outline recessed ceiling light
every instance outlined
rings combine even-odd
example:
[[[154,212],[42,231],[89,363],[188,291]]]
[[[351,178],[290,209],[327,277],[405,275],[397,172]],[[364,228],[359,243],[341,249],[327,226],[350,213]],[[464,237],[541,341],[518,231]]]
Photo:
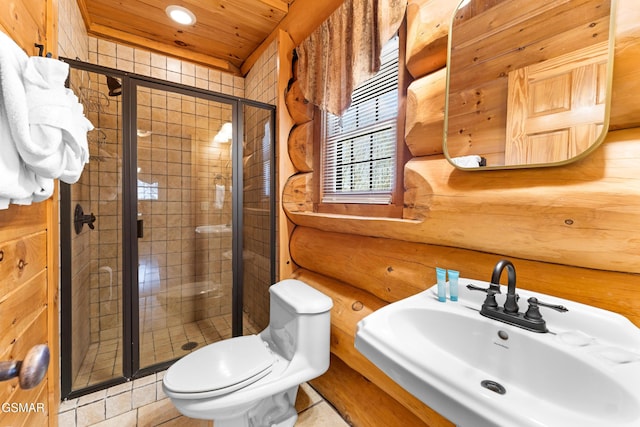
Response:
[[[192,25],[196,23],[196,18],[194,14],[189,10],[181,6],[175,5],[169,5],[165,10],[168,16],[174,21],[180,24],[185,25]]]

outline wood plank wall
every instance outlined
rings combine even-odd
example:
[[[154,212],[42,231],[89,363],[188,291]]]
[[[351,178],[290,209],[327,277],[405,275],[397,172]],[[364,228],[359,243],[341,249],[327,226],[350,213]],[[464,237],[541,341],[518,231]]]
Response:
[[[59,356],[58,305],[58,209],[57,190],[53,197],[46,201],[28,206],[10,205],[9,209],[0,211],[0,360],[22,360],[30,348],[37,344],[48,343],[52,355],[47,375],[37,387],[24,391],[18,385],[18,378],[0,383],[0,403],[39,404],[44,406],[35,406],[35,411],[0,412],[0,426],[56,426],[58,408],[60,397],[58,360]],[[34,43],[43,44],[47,52],[57,53],[57,0],[38,1],[10,0],[0,2],[0,30],[7,34],[30,55],[35,55],[39,52]]]
[[[446,0],[409,0],[408,13],[407,67],[415,79],[408,91],[406,118],[406,142],[413,156],[405,167],[405,207],[402,220],[314,213],[312,193],[315,176],[310,158],[315,144],[308,106],[291,84],[286,97],[292,123],[288,144],[281,144],[288,167],[294,170],[282,190],[283,209],[287,215],[290,257],[280,260],[295,276],[333,297],[331,344],[332,364],[327,374],[312,382],[354,426],[412,425],[441,426],[452,424],[405,392],[353,348],[356,324],[361,318],[384,305],[420,291],[435,283],[435,265],[461,270],[461,276],[488,281],[494,264],[501,258],[512,259],[517,269],[519,287],[582,302],[623,314],[640,327],[640,123],[640,8],[636,0],[619,0],[616,21],[616,44],[610,131],[603,145],[583,160],[563,167],[507,171],[465,172],[454,169],[442,155],[442,135],[446,65],[446,41],[451,13],[457,2]]]

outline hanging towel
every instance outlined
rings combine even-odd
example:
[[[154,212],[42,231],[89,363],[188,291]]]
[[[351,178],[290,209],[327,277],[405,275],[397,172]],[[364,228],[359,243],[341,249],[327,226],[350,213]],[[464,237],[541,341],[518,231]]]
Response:
[[[6,34],[0,33],[0,209],[6,209],[10,203],[23,204],[45,200],[53,194],[53,180],[58,178],[68,183],[76,182],[89,158],[86,133],[94,127],[84,116],[82,106],[73,92],[63,86],[69,69],[68,64],[53,59],[38,57],[30,57]]]
[[[222,209],[223,207],[225,195],[225,186],[221,184],[216,184],[215,187],[215,197],[214,208],[218,209]]]
[[[63,62],[41,57],[30,57],[27,62],[24,77],[25,92],[29,111],[30,138],[17,145],[18,150],[25,163],[40,176],[48,178],[58,178],[69,184],[77,182],[85,165],[89,160],[87,132],[93,129],[92,124],[84,117],[82,105],[72,91],[63,86],[69,71],[69,65]]]
[[[16,204],[29,204],[33,201],[39,201],[49,198],[53,192],[53,184],[52,180],[37,177],[34,171],[28,168],[21,158],[17,149],[16,141],[26,141],[29,137],[28,110],[22,76],[27,62],[27,55],[4,33],[0,31],[0,181],[0,209],[7,209],[10,202]]]

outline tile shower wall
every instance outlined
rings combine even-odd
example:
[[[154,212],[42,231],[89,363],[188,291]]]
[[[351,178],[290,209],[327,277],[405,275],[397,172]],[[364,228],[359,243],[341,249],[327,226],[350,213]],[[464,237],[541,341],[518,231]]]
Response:
[[[224,121],[231,121],[230,111],[224,112],[208,103],[179,95],[150,93],[140,111],[142,124],[146,119],[155,144],[173,144],[181,149],[161,152],[144,148],[144,138],[140,138],[142,149],[141,162],[153,159],[153,167],[144,168],[144,172],[152,172],[152,178],[172,186],[166,204],[155,207],[150,223],[155,229],[147,241],[140,242],[142,256],[148,244],[159,251],[160,269],[167,286],[182,282],[176,292],[180,305],[170,304],[174,295],[164,294],[165,307],[172,307],[168,317],[154,318],[154,307],[141,300],[141,318],[147,331],[162,324],[166,328],[178,323],[221,314],[230,309],[230,290],[217,289],[218,294],[211,292],[206,299],[192,296],[201,292],[197,284],[231,282],[230,239],[207,239],[202,236],[194,243],[196,225],[231,222],[230,186],[231,176],[229,143],[214,153],[209,143]],[[104,76],[74,70],[73,89],[85,106],[85,113],[97,129],[88,135],[91,160],[79,182],[72,187],[73,208],[78,201],[86,213],[93,212],[100,220],[100,233],[85,231],[72,237],[74,301],[73,312],[74,319],[90,319],[73,322],[72,370],[77,388],[121,375],[121,347],[119,338],[121,327],[122,240],[120,235],[121,189],[121,98],[107,97],[108,90]],[[204,67],[146,51],[86,36],[76,5],[61,1],[60,55],[79,58],[94,63],[236,96],[244,96],[244,79]],[[224,209],[217,209],[209,202],[213,182],[229,185],[223,197]],[[201,328],[205,332],[214,330],[216,337],[205,337],[209,341],[216,341],[228,327],[222,320],[212,328]],[[187,210],[176,230],[176,208],[183,203],[174,200],[185,201]],[[147,354],[149,363],[153,363],[158,349],[151,345]],[[184,279],[177,278],[186,267],[182,264],[190,265],[193,269]],[[177,189],[193,183],[191,195]],[[182,228],[183,224],[192,236],[188,244]],[[209,255],[215,256],[216,262],[210,262]],[[141,178],[151,178],[142,173]]]
[[[171,356],[159,350],[155,337],[160,331],[231,313],[232,276],[231,263],[231,228],[225,226],[231,223],[232,211],[230,190],[231,175],[230,143],[212,141],[224,123],[231,122],[231,107],[215,102],[162,90],[138,87],[138,217],[146,222],[144,236],[138,240],[140,267],[140,324],[142,333],[141,352],[142,365],[146,365],[172,359],[188,352],[179,348],[187,341],[173,343]],[[208,342],[230,337],[230,330],[228,336],[207,337]],[[146,186],[157,186],[149,188],[152,194],[146,194]]]
[[[59,56],[73,58],[88,58],[88,37],[78,8],[74,0],[61,0],[59,4],[58,51]],[[72,236],[73,254],[77,261],[72,272],[74,286],[73,290],[75,305],[72,311],[85,318],[89,318],[89,295],[88,286],[80,286],[90,282],[89,249],[90,245],[88,233]],[[72,349],[73,361],[79,360],[73,364],[72,369],[75,377],[80,368],[81,356],[85,354],[90,344],[90,330],[88,322],[78,322],[71,333],[77,338]],[[89,199],[89,186],[79,183],[75,186],[76,197],[79,202],[86,205]]]
[[[264,123],[268,120],[267,111],[249,107],[245,112],[245,129],[244,152],[245,166],[244,177],[245,181],[244,198],[244,223],[243,238],[245,254],[244,273],[244,310],[259,329],[266,327],[269,321],[269,296],[268,289],[271,284],[270,269],[270,249],[277,243],[270,240],[269,227],[269,199],[266,195],[265,162],[268,158],[268,149],[263,142],[265,131]],[[278,43],[274,40],[247,75],[245,93],[247,98],[270,104],[276,105],[277,73],[277,59]],[[279,194],[269,195],[279,201]],[[277,144],[273,140],[272,145]]]
[[[108,90],[104,76],[84,71],[71,70],[70,85],[84,106],[85,114],[96,128],[87,135],[91,161],[86,165],[79,182],[71,186],[71,212],[78,205],[82,207],[85,215],[93,214],[97,217],[93,230],[85,225],[79,233],[72,232],[72,332],[73,339],[72,354],[72,374],[78,387],[106,380],[122,374],[121,349],[118,338],[121,334],[122,303],[121,299],[122,259],[120,250],[121,244],[121,166],[122,162],[121,107],[119,99],[107,97]],[[89,369],[85,362],[93,358],[101,362],[101,369]]]
[[[244,78],[236,76],[216,70],[149,51],[144,49],[131,47],[106,40],[88,37],[89,49],[88,62],[103,66],[169,81],[225,94],[241,97],[245,96],[244,83]]]
[[[90,307],[90,295],[88,290],[86,284],[90,282],[90,244],[89,233],[83,233],[72,237],[72,255],[77,261],[73,266],[72,275],[73,313],[81,318],[88,319],[90,315],[89,311]],[[75,338],[72,349],[72,372],[73,378],[77,376],[80,369],[80,365],[90,345],[90,326],[88,322],[72,322],[72,333]],[[79,183],[75,188],[75,198],[82,206],[88,206],[88,194],[89,186]]]
[[[276,98],[276,43],[272,44],[247,76],[245,93],[245,80],[241,78],[136,48],[129,47],[88,37],[77,3],[73,0],[59,0],[59,22],[58,29],[59,55],[134,72],[140,74],[196,86],[196,87],[275,104]],[[158,393],[146,392],[146,386],[152,386],[148,377],[120,386],[113,387],[104,392],[106,396],[112,396],[120,402],[123,407],[131,407],[137,414],[137,423],[142,426],[150,423],[141,420],[147,416],[153,419],[167,407],[167,401],[153,375],[151,382]],[[123,413],[116,405],[111,406],[106,400],[96,405],[87,404],[81,411],[79,399],[75,399],[71,402],[66,402],[60,409],[59,422],[61,426],[78,426],[91,425],[101,420],[105,423],[116,420],[118,425],[132,425],[136,422],[122,422],[122,416],[128,416],[131,412]],[[246,309],[254,311],[263,324],[268,320],[268,286],[246,292],[244,297],[250,300],[244,304]],[[89,243],[87,236],[81,235],[75,247],[79,254],[86,254]],[[80,200],[88,200],[89,185],[78,191]],[[88,260],[74,274],[88,275]],[[80,310],[89,307],[89,303],[80,303],[73,310]],[[87,292],[83,297],[85,302],[89,301],[90,296]],[[89,323],[85,322],[85,328],[89,330]],[[159,380],[163,373],[157,373]],[[73,292],[83,292],[79,289]]]
[[[79,9],[75,0],[58,0],[58,53],[60,57],[77,58],[85,61],[88,57],[88,37],[84,23]]]
[[[199,225],[231,223],[230,183],[231,179],[230,144],[211,144],[212,139],[224,122],[231,121],[230,109],[223,110],[217,103],[164,91],[141,88],[138,94],[138,135],[139,179],[144,184],[157,184],[161,195],[154,201],[141,200],[138,207],[140,216],[145,220],[145,236],[139,240],[140,272],[141,359],[143,364],[150,364],[182,355],[174,351],[170,357],[160,354],[158,345],[153,345],[153,332],[225,313],[231,308],[231,263],[230,259],[231,235],[200,235],[194,232]],[[89,38],[89,62],[236,96],[244,96],[244,79],[154,53],[95,38]],[[101,320],[100,325],[110,325],[112,312],[103,305],[105,293],[101,291],[97,315]],[[219,207],[215,202],[215,183],[225,187]],[[100,193],[114,191],[110,184],[99,181]]]

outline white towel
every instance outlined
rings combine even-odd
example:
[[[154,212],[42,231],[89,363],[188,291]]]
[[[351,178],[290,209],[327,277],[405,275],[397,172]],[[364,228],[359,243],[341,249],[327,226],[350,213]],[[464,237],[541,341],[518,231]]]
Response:
[[[460,167],[465,168],[472,168],[479,167],[482,160],[481,156],[477,155],[469,155],[467,156],[455,157],[451,159],[453,163]]]
[[[0,31],[0,180],[0,209],[6,209],[10,203],[21,204],[29,204],[34,200],[39,201],[50,197],[53,191],[53,181],[38,178],[33,170],[28,169],[26,165],[20,158],[16,143],[18,141],[26,141],[29,137],[28,110],[22,76],[27,62],[27,55],[4,33]]]
[[[221,184],[216,184],[215,187],[215,197],[214,208],[218,209],[222,209],[223,207],[225,195],[225,186]]]
[[[29,110],[30,139],[16,146],[26,164],[39,175],[48,178],[58,178],[67,183],[75,183],[79,178],[85,165],[89,160],[87,134],[94,126],[84,117],[82,105],[70,89],[65,88],[64,83],[68,74],[69,67],[66,63],[41,57],[29,57],[24,75],[24,80],[27,103]]]
[[[9,203],[24,204],[47,199],[53,192],[53,179],[59,178],[68,183],[76,182],[89,158],[86,132],[94,128],[83,115],[82,106],[72,92],[64,87],[69,66],[63,62],[47,58],[29,57],[5,33],[0,33],[0,209],[6,209]]]

